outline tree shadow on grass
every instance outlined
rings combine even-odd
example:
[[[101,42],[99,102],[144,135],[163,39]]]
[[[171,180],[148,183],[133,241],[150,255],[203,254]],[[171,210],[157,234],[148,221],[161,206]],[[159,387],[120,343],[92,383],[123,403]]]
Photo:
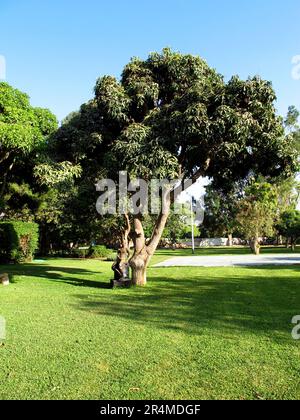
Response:
[[[191,275],[183,279],[174,277],[172,269],[168,269],[171,277],[149,277],[149,287],[142,289],[134,289],[117,292],[107,296],[91,297],[84,295],[76,296],[79,300],[78,308],[104,316],[118,317],[127,320],[129,328],[132,322],[164,329],[201,335],[211,330],[229,339],[240,333],[260,334],[278,342],[291,342],[292,318],[295,314],[300,314],[300,282],[295,273],[300,273],[300,268],[294,267],[269,267],[267,271],[272,272],[272,276],[266,277],[265,267],[256,267],[254,271],[250,268],[238,269],[235,274],[234,268],[227,277],[217,275],[208,270],[199,274]],[[285,275],[279,273],[284,269]],[[161,271],[165,276],[167,271]]]
[[[18,276],[44,279],[67,284],[78,287],[85,287],[103,289],[109,289],[110,285],[109,281],[105,282],[95,280],[95,276],[104,277],[104,273],[92,271],[86,269],[52,266],[40,264],[24,264],[20,265],[11,265],[1,266],[1,271],[5,271],[9,274],[11,283],[18,283]]]

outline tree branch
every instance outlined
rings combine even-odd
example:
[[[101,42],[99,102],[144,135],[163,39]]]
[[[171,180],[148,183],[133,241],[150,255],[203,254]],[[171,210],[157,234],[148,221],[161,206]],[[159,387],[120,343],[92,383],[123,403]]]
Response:
[[[145,246],[145,238],[144,231],[142,223],[142,216],[140,215],[135,215],[133,221],[134,231],[132,235],[134,244],[135,254],[141,252]]]
[[[5,152],[1,154],[2,156],[0,158],[0,164],[1,164],[6,160],[9,158],[10,154],[10,152]]]
[[[153,255],[159,243],[170,213],[171,203],[170,191],[168,189],[162,197],[162,199],[163,203],[161,212],[157,220],[149,243],[147,247],[147,251],[149,255]]]

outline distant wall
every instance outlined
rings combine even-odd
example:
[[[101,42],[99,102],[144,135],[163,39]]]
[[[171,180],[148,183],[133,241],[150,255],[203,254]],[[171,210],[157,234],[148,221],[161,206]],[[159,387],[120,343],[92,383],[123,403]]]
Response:
[[[198,247],[221,247],[228,246],[228,238],[208,238],[206,239],[195,239],[195,246]],[[238,245],[244,245],[245,243],[246,242],[238,238],[233,238],[233,245],[237,246]],[[185,241],[184,244],[188,246],[192,246],[192,242],[189,240],[190,241]]]

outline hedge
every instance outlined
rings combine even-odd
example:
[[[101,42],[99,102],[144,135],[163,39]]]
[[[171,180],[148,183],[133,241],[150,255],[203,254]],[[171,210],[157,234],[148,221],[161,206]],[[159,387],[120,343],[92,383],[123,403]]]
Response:
[[[81,259],[85,259],[88,253],[88,249],[80,249],[76,248],[78,249],[73,249],[71,253],[71,256],[77,258]]]
[[[34,254],[38,247],[39,237],[39,231],[37,223],[29,223],[18,221],[8,221],[6,222],[0,222],[0,259],[6,262],[23,263],[32,261]]]
[[[101,245],[97,245],[95,246],[91,246],[88,253],[88,257],[91,258],[102,259],[111,257],[112,253],[112,251],[105,246]]]

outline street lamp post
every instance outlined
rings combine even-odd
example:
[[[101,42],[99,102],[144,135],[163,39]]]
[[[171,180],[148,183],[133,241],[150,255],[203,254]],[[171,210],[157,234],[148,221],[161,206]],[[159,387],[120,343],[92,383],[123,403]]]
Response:
[[[192,236],[192,251],[194,255],[195,253],[195,246],[194,229],[194,215],[193,206],[194,198],[195,197],[191,196],[191,220]]]

